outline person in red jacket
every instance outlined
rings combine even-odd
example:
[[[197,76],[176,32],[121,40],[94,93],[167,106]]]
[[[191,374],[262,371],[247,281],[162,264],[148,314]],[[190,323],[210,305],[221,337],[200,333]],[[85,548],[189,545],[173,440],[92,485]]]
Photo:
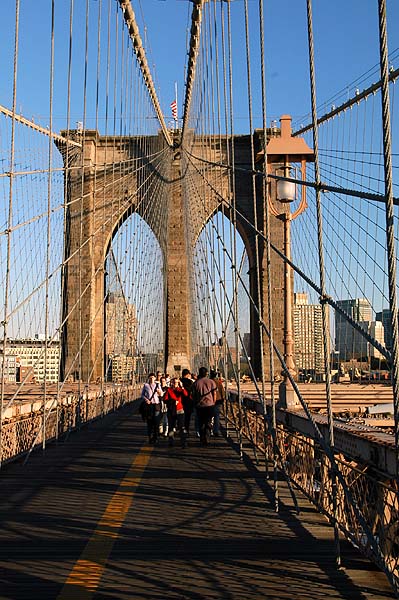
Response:
[[[163,397],[163,401],[167,406],[167,412],[169,431],[168,435],[169,439],[169,444],[171,447],[174,443],[174,434],[175,428],[180,435],[181,446],[186,447],[186,433],[184,427],[184,413],[183,400],[187,398],[189,394],[184,388],[178,378],[171,378],[170,385],[167,389]]]

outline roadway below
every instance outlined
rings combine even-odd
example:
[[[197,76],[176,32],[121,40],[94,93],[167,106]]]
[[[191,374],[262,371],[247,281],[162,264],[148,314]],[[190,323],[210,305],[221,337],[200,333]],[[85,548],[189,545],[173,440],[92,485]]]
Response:
[[[366,413],[366,409],[372,406],[393,403],[393,393],[392,386],[387,383],[368,383],[345,382],[341,383],[331,383],[331,390],[332,409],[334,414],[360,415]],[[326,400],[326,388],[325,383],[299,383],[298,386],[302,396],[312,411],[324,413],[327,413]],[[241,383],[240,387],[243,394],[253,394],[257,395],[255,385],[251,382]],[[267,403],[270,403],[270,383],[266,383],[265,388]],[[275,387],[275,393],[278,396],[279,381]],[[237,386],[231,385],[234,389]]]
[[[33,454],[25,466],[22,461],[6,465],[0,473],[0,600],[92,599],[183,600],[217,599],[236,600],[257,599],[324,600],[328,599],[381,600],[394,597],[385,576],[346,542],[342,543],[343,569],[335,569],[333,534],[325,519],[298,493],[301,515],[296,513],[286,485],[280,482],[280,513],[275,512],[271,484],[265,482],[263,473],[247,461],[240,461],[234,445],[223,438],[214,438],[209,448],[200,448],[197,438],[190,438],[189,448],[169,448],[165,439],[156,447],[146,445],[145,426],[129,406],[70,435],[68,441],[49,447],[44,455],[40,451]]]

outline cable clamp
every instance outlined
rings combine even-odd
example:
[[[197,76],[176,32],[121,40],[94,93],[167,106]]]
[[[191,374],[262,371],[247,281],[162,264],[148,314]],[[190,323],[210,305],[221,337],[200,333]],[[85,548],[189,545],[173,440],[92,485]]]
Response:
[[[319,297],[319,299],[320,304],[322,304],[322,305],[330,302],[331,300],[332,302],[332,297],[330,295],[326,294],[325,294]]]

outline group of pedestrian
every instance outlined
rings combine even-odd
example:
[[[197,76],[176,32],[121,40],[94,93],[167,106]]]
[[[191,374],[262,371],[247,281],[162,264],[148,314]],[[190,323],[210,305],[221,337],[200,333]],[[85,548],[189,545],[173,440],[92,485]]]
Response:
[[[141,395],[140,411],[143,419],[147,422],[148,437],[151,444],[156,444],[162,434],[167,437],[171,447],[174,443],[175,432],[179,435],[181,447],[185,447],[190,433],[192,415],[195,415],[195,430],[200,439],[200,446],[207,446],[209,435],[219,436],[220,420],[220,406],[224,403],[225,392],[219,372],[211,371],[209,378],[207,367],[200,367],[197,377],[187,369],[183,369],[181,378],[173,376],[171,379],[159,372],[149,374],[148,381],[144,384]]]

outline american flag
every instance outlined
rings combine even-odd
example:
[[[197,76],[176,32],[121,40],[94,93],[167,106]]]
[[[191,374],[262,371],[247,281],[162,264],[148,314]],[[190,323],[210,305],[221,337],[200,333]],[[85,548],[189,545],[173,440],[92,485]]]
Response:
[[[177,103],[175,99],[171,104],[172,115],[175,121],[177,121],[178,117],[177,107]]]

